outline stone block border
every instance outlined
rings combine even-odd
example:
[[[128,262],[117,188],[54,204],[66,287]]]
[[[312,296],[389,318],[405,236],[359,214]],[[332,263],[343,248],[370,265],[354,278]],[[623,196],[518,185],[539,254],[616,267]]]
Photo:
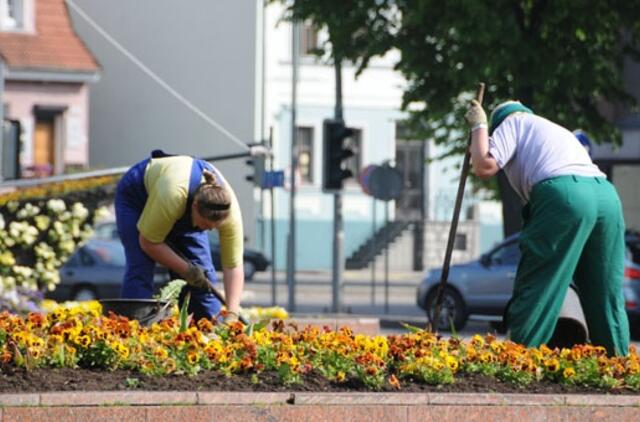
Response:
[[[108,392],[58,392],[15,394],[0,394],[0,421],[113,421],[156,421],[160,420],[219,421],[320,421],[357,420],[394,422],[450,420],[473,421],[514,420],[521,421],[565,420],[640,421],[640,396],[610,395],[561,395],[442,393],[311,393],[307,392],[265,393],[243,392],[182,392],[112,391]]]

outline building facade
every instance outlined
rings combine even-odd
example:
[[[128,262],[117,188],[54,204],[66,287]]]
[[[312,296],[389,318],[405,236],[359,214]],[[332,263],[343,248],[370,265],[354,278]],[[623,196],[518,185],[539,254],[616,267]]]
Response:
[[[59,174],[88,166],[89,159],[88,153],[89,125],[89,85],[98,80],[99,74],[98,62],[73,29],[64,0],[0,0],[0,73],[4,82],[1,93],[5,123],[5,132],[16,136],[3,136],[2,149],[2,176],[7,179],[19,177],[40,176]],[[18,130],[8,131],[6,126],[14,126]]]

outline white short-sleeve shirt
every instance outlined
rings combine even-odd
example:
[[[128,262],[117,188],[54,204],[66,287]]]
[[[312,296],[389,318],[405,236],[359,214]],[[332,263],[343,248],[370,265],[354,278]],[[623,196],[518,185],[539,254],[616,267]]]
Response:
[[[504,170],[506,175],[512,186],[524,202],[528,202],[531,190],[536,183],[552,177],[567,175],[606,177],[590,159],[588,152],[571,132],[559,125],[539,116],[527,113],[514,113],[509,116],[498,126],[489,140],[489,152],[494,158],[500,168]]]

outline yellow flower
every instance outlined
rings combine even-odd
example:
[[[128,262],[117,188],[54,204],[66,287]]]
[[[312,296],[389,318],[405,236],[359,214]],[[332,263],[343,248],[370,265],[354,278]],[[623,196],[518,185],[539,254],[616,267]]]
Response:
[[[484,363],[488,363],[494,361],[494,357],[491,353],[487,352],[485,352],[480,355],[480,361]]]
[[[35,359],[37,359],[41,357],[43,353],[43,352],[42,348],[38,347],[30,347],[27,349],[30,355]]]
[[[171,358],[168,358],[170,359],[165,360],[163,366],[165,370],[167,373],[171,373],[175,371],[177,367],[176,364],[175,360]]]
[[[160,346],[158,346],[154,351],[154,356],[159,359],[162,360],[166,359],[168,357],[168,353],[166,349]]]
[[[472,345],[479,348],[484,346],[484,338],[481,336],[477,334],[472,337],[471,342]]]
[[[62,344],[64,340],[63,340],[62,336],[58,335],[50,335],[47,340],[49,345],[57,345]]]
[[[551,372],[556,372],[560,369],[560,365],[559,361],[555,358],[551,358],[553,359],[548,359],[544,361],[544,364],[547,369]]]
[[[187,359],[189,363],[193,365],[194,364],[199,360],[199,356],[197,351],[191,351],[187,353]]]
[[[86,348],[87,346],[88,348],[91,343],[91,338],[87,335],[82,335],[84,336],[79,336],[73,339],[74,342]]]
[[[563,377],[566,378],[570,378],[574,376],[575,376],[576,372],[573,368],[569,367],[567,368],[565,368],[563,372]]]
[[[339,382],[344,382],[346,377],[346,375],[344,371],[339,371],[336,375],[336,381]]]
[[[453,356],[448,355],[447,357],[446,355],[445,362],[446,366],[451,370],[455,372],[458,368],[459,363],[458,362]]]
[[[120,358],[125,359],[129,356],[130,352],[129,348],[125,345],[119,342],[115,342],[117,343],[112,344],[112,348],[117,352],[120,357]]]

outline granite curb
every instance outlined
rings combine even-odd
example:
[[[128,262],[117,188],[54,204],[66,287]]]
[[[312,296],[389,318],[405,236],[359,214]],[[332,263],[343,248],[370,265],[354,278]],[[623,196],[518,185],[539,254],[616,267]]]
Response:
[[[94,406],[164,406],[171,405],[188,406],[211,405],[313,405],[386,406],[390,405],[413,406],[560,406],[632,407],[640,409],[640,395],[618,395],[564,394],[557,395],[535,394],[460,393],[371,393],[349,392],[334,393],[312,392],[212,392],[168,391],[83,391],[79,392],[12,393],[0,394],[0,407],[17,407],[40,406],[54,407],[65,406],[83,407]]]

